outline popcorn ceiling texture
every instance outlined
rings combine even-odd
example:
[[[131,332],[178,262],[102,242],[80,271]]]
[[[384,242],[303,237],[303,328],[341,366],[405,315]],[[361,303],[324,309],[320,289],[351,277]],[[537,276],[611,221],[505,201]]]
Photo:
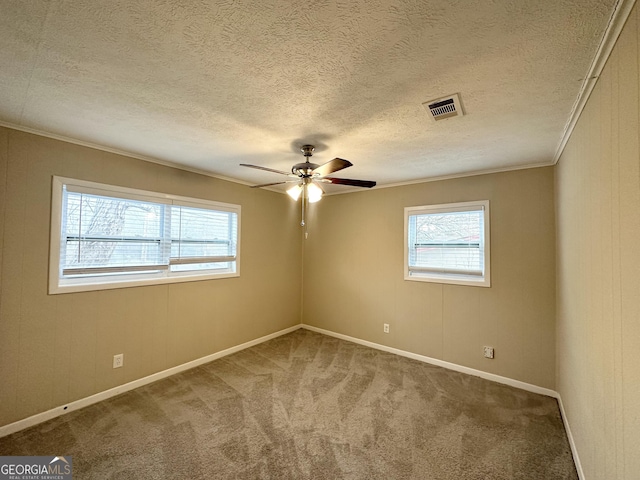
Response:
[[[306,2],[232,0],[212,2],[185,0],[138,2],[107,0],[45,1],[2,0],[0,22],[0,122],[36,129],[252,182],[275,181],[273,174],[238,167],[242,161],[285,170],[302,159],[297,149],[303,143],[317,143],[316,163],[339,156],[355,162],[347,177],[375,179],[381,184],[465,172],[551,162],[579,89],[614,6],[615,0],[502,0],[467,2],[449,0],[339,1],[322,0]],[[465,116],[432,124],[420,103],[459,91],[466,112]]]

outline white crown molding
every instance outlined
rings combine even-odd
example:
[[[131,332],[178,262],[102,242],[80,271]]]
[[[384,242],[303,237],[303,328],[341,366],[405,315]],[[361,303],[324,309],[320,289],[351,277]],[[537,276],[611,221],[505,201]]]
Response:
[[[617,0],[606,29],[577,96],[553,158],[551,162],[546,162],[483,170],[477,170],[463,173],[425,178],[376,186],[374,189],[389,188],[459,178],[555,165],[558,161],[589,98],[594,87],[637,0]],[[175,162],[167,161],[61,135],[8,122],[0,121],[1,126],[66,142],[157,164],[222,180],[247,186],[252,186],[250,182],[212,173],[205,170],[186,166]],[[327,196],[367,191],[360,189],[345,189],[339,192],[326,193]],[[282,194],[287,192],[267,186],[266,190]]]
[[[230,177],[224,176],[173,162],[163,160],[81,140],[41,130],[6,122],[0,120],[0,127],[4,127],[19,131],[94,149],[169,167],[218,179],[251,187],[253,183]],[[549,166],[554,163],[538,163],[504,167],[446,175],[430,177],[376,186],[372,189],[390,188],[446,180],[513,171]],[[326,193],[325,196],[329,196],[369,191],[371,189],[347,188],[337,192]],[[286,191],[271,187],[261,189],[286,195]]]
[[[601,74],[623,28],[637,0],[618,0],[611,15],[609,22],[590,66],[587,74],[582,83],[578,96],[575,101],[558,146],[553,161],[554,165],[558,162],[588,100]]]
[[[371,189],[357,189],[353,188],[325,194],[328,196],[339,195],[347,193],[365,192],[371,190],[377,190],[385,188],[392,188],[439,181],[478,176],[492,174],[544,167],[553,166],[553,162],[540,162],[542,163],[526,164],[513,166],[509,166],[482,170],[475,170],[467,172],[445,175],[424,178],[393,183],[380,185],[377,185]]]
[[[215,174],[205,170],[189,167],[175,162],[167,161],[114,148],[70,137],[7,122],[0,120],[0,127],[4,127],[23,132],[40,136],[98,150],[144,161],[193,173],[247,186],[251,186],[252,183],[233,178]]]

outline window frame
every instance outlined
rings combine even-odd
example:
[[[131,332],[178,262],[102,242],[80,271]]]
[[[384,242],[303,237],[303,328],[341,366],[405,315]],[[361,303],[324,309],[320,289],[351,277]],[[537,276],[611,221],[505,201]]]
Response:
[[[476,201],[406,207],[404,209],[404,280],[448,284],[487,287],[491,287],[490,264],[490,210],[489,199]],[[483,211],[483,222],[484,270],[482,275],[478,275],[453,272],[412,272],[409,262],[410,249],[409,244],[409,220],[410,216],[426,214],[479,211]]]
[[[53,176],[52,181],[51,211],[49,249],[49,277],[48,294],[57,294],[123,288],[152,285],[176,283],[236,277],[240,276],[241,227],[241,206],[239,205],[143,190],[58,176]],[[170,206],[180,206],[235,213],[237,217],[237,239],[234,271],[227,269],[213,273],[212,270],[170,271],[170,264],[180,264],[180,262],[168,264],[164,271],[153,270],[147,273],[107,274],[97,272],[93,275],[71,279],[60,278],[60,271],[63,212],[63,186],[71,186],[74,190],[116,198],[149,202]]]

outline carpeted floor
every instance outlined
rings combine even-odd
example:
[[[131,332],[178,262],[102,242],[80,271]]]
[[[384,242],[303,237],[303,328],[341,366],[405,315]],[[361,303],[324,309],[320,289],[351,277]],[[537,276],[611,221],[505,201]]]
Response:
[[[578,479],[556,400],[301,329],[284,336],[0,439],[0,455],[73,455],[74,479],[114,478],[119,479],[388,479]]]

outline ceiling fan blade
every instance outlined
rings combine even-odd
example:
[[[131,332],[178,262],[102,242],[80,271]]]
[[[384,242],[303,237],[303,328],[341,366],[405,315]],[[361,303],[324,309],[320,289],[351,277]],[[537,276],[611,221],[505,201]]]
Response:
[[[313,170],[313,175],[318,175],[322,177],[351,166],[354,164],[346,160],[339,158],[334,158],[334,159],[320,166]]]
[[[288,181],[283,181],[279,182],[275,182],[263,184],[255,185],[250,186],[250,188],[259,188],[282,184],[289,183]]]
[[[290,172],[286,172],[265,167],[248,164],[240,164],[240,167],[241,166],[262,170],[267,171],[284,175],[290,175]]]
[[[342,185],[346,185],[359,187],[370,188],[374,187],[377,183],[375,181],[361,180],[350,179],[330,177],[325,177],[321,180],[329,182],[327,183]]]
[[[276,182],[269,183],[257,185],[250,186],[250,188],[258,188],[270,186],[283,184],[301,182],[299,181],[301,180],[297,179],[296,180],[292,180]]]

